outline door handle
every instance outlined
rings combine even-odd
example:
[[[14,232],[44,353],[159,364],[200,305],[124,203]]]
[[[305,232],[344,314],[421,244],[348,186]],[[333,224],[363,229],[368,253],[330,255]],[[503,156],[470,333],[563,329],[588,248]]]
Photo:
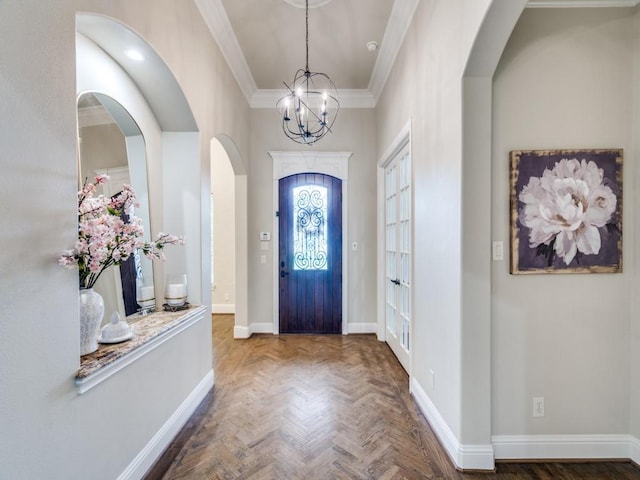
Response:
[[[399,279],[390,279],[390,281],[396,285],[400,285],[401,283]]]
[[[280,272],[280,277],[283,278],[287,275],[289,274],[289,272],[282,270]]]

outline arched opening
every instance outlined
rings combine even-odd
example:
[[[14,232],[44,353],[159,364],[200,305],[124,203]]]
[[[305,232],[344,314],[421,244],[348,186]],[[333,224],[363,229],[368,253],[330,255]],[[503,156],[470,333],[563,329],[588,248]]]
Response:
[[[208,239],[201,234],[203,227],[201,219],[209,209],[208,203],[203,205],[200,194],[203,182],[200,175],[200,150],[198,132],[192,112],[180,87],[165,63],[145,40],[120,22],[101,15],[82,13],[77,15],[76,67],[77,93],[94,92],[105,95],[115,100],[127,110],[138,125],[145,140],[150,226],[152,236],[162,231],[185,235],[187,242],[184,248],[166,250],[166,262],[156,262],[153,276],[156,290],[162,291],[166,275],[172,272],[187,273],[189,285],[189,303],[210,305],[208,261],[203,262],[208,255]],[[138,50],[143,60],[130,59],[126,52],[132,49]]]
[[[232,139],[226,135],[221,134],[211,140],[211,186],[213,217],[213,276],[212,293],[214,313],[235,313],[234,338],[248,338],[250,334],[248,323],[248,277],[247,198],[247,173],[239,152]]]
[[[212,232],[212,314],[235,314],[235,284],[236,280],[235,265],[236,250],[235,245],[235,197],[234,172],[228,156],[222,144],[214,138],[211,142],[211,196]]]
[[[491,260],[486,253],[491,251],[491,170],[492,80],[494,72],[511,33],[526,4],[526,0],[494,0],[488,10],[480,27],[468,59],[462,81],[462,156],[462,272],[462,298],[461,343],[462,358],[461,415],[460,444],[479,446],[474,452],[465,452],[460,448],[453,456],[459,468],[489,470],[494,469],[494,452],[491,443],[492,424],[491,381]]]

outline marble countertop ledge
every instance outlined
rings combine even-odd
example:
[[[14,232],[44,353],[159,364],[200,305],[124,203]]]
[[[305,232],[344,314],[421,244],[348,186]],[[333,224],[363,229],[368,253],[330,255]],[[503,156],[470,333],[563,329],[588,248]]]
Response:
[[[194,315],[204,310],[203,306],[190,305],[188,309],[175,312],[170,312],[161,310],[144,315],[136,314],[127,317],[126,320],[133,330],[134,335],[132,339],[124,342],[112,344],[99,344],[98,351],[80,357],[80,368],[76,376],[76,382],[81,382],[85,379],[128,355],[169,331],[175,329],[194,317]]]

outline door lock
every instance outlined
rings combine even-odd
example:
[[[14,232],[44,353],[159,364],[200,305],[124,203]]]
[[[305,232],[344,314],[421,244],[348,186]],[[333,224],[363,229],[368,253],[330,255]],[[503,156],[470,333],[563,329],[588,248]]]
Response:
[[[398,287],[401,283],[399,279],[390,279],[390,281],[396,285],[398,285]]]

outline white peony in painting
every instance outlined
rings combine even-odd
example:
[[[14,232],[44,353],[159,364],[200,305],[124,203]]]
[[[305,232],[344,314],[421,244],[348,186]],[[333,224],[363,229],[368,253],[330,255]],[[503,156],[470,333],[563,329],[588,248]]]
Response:
[[[523,151],[511,152],[512,174],[512,273],[572,272],[620,272],[621,242],[621,230],[622,150],[588,150],[584,151]]]

